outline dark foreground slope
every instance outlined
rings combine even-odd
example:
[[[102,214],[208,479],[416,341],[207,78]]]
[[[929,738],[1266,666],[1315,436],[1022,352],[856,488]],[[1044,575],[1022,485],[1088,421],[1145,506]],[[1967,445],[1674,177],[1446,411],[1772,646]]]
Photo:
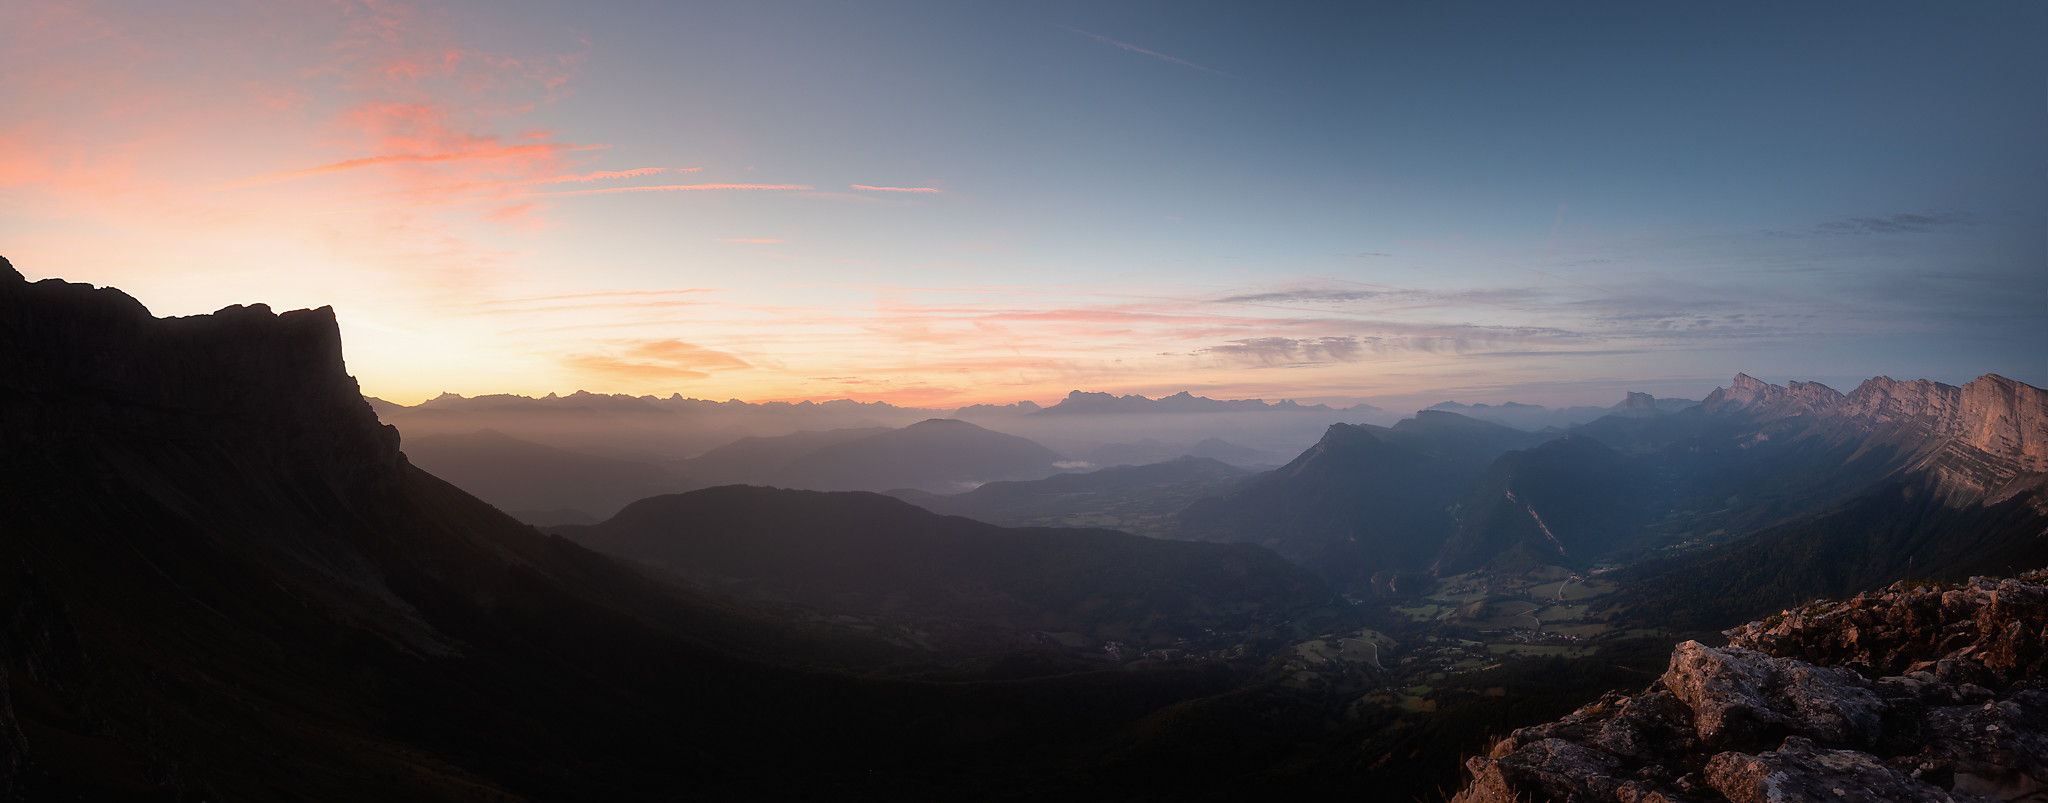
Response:
[[[911,683],[789,668],[801,662],[827,666],[870,646],[812,637],[665,584],[563,539],[546,537],[410,465],[345,373],[332,312],[232,307],[210,316],[158,320],[121,292],[52,280],[31,284],[0,262],[0,639],[0,798],[203,800],[617,800],[784,795],[830,788],[837,796],[982,796],[1009,787],[1049,796],[1092,789],[1090,746],[1171,703],[1233,689],[1243,672],[1221,662],[1000,683]]]
[[[784,600],[831,613],[881,615],[936,652],[1035,644],[1051,632],[1079,636],[1090,650],[1194,649],[1219,639],[1233,646],[1258,633],[1298,638],[1337,628],[1353,616],[1348,606],[1312,574],[1255,545],[1172,542],[1095,529],[1003,528],[954,516],[940,516],[887,496],[855,492],[830,493],[741,486],[731,486],[640,500],[601,525],[560,530],[588,547],[652,567],[694,584],[754,599]]]
[[[568,543],[543,537],[405,463],[394,432],[379,425],[344,372],[332,312],[231,307],[211,316],[158,320],[121,292],[48,281],[28,286],[10,266],[0,273],[0,516],[0,594],[14,738],[5,763],[18,795],[36,800],[69,788],[179,798],[448,798],[496,788],[561,793],[565,778],[618,792],[654,787],[655,744],[673,761],[714,772],[722,747],[653,711],[684,704],[720,721],[741,719],[718,698],[668,690],[745,681],[749,673],[706,643],[738,630],[736,621]]]
[[[1532,800],[1611,801],[1938,801],[2039,800],[2048,781],[2048,572],[1999,581],[1975,578],[1957,587],[1903,584],[1841,602],[1818,602],[1730,631],[1731,645],[1720,649],[1689,641],[1674,649],[1667,671],[1641,694],[1610,695],[1554,723],[1520,729],[1468,765],[1472,780],[1457,803],[1506,803]]]

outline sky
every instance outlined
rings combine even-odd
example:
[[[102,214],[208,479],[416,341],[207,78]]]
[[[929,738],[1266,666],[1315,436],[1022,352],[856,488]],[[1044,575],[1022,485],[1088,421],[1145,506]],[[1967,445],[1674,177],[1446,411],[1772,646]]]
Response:
[[[349,367],[367,394],[410,405],[439,394],[607,392],[753,401],[849,398],[924,407],[1057,399],[1072,390],[1420,406],[1438,401],[1612,404],[1628,389],[1697,399],[1738,372],[1849,387],[1873,375],[1960,383],[1987,372],[2048,386],[2048,51],[2048,4],[1290,3],[363,2],[359,0],[176,3],[13,0],[0,11],[0,249],[24,274],[121,287],[160,315],[198,315],[232,304],[336,308]]]

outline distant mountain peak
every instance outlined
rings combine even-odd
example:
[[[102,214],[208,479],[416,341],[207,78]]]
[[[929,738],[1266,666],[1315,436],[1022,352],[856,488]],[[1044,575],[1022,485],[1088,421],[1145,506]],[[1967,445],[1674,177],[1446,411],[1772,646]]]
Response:
[[[1701,403],[1708,413],[1741,412],[1775,418],[1810,413],[1822,413],[1834,407],[1843,399],[1843,394],[1817,382],[1792,381],[1786,386],[1774,385],[1739,372],[1727,388],[1718,388]]]
[[[1323,404],[1303,405],[1290,399],[1269,403],[1262,399],[1221,400],[1195,395],[1185,390],[1156,399],[1138,395],[1115,396],[1109,393],[1074,390],[1060,403],[1039,411],[1039,415],[1154,413],[1281,412],[1332,412],[1333,408]],[[1350,409],[1371,411],[1376,409],[1365,404]]]

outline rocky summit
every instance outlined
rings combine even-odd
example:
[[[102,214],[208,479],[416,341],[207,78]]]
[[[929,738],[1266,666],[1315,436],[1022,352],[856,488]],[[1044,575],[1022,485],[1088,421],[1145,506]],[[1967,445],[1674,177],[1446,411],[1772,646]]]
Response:
[[[1901,583],[1842,602],[1819,601],[1727,632],[1731,644],[1717,648],[1690,641],[1676,647],[1665,675],[1637,695],[1610,694],[1556,722],[1516,730],[1484,756],[1466,762],[1472,780],[1453,803],[1507,803],[1525,801],[1616,801],[1626,803],[1701,801],[2048,801],[2048,688],[2048,570],[2011,579],[1974,578],[1959,586]]]

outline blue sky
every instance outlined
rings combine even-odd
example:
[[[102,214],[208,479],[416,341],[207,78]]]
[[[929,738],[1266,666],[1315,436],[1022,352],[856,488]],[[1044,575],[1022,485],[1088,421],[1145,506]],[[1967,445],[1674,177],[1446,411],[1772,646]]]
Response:
[[[29,112],[0,130],[0,248],[29,274],[123,286],[161,314],[195,314],[232,303],[335,304],[365,391],[408,402],[440,393],[607,391],[747,399],[860,398],[930,406],[1061,397],[1070,389],[1401,404],[1439,400],[1610,403],[1628,389],[1697,397],[1736,372],[1849,386],[1874,374],[1958,383],[1990,371],[2042,385],[2048,373],[2048,11],[2036,4],[1922,5],[1433,4],[323,3],[286,4],[29,3],[0,11],[0,103]]]

